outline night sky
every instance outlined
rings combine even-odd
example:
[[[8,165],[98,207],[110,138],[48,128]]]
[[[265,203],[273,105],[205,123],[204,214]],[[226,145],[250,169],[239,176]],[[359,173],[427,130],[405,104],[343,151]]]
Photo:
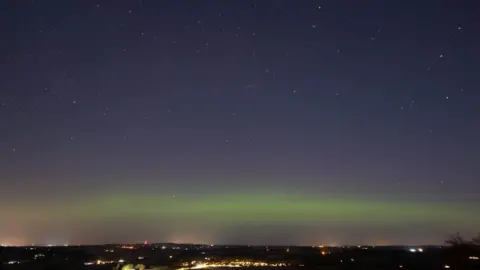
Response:
[[[118,1],[41,1],[6,0],[0,2],[0,244],[59,244],[141,242],[171,242],[271,244],[438,244],[457,230],[467,237],[479,231],[480,181],[480,4],[476,1],[355,1],[206,0]]]

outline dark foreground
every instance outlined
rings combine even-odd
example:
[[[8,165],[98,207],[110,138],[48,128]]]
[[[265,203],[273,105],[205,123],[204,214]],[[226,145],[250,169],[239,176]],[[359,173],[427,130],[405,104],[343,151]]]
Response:
[[[72,270],[89,269],[93,270],[114,269],[221,269],[235,268],[252,269],[359,269],[371,270],[408,269],[430,270],[437,269],[457,269],[466,270],[480,269],[480,248],[474,246],[452,247],[436,247],[432,246],[412,247],[347,246],[341,247],[292,247],[286,246],[280,247],[258,246],[222,246],[174,244],[154,244],[150,245],[114,245],[92,246],[44,247],[33,246],[25,247],[5,247],[0,252],[1,270],[48,269],[65,269]]]

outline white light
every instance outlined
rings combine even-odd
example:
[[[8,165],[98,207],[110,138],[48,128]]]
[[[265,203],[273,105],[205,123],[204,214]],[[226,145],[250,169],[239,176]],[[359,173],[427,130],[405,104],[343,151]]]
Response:
[[[449,269],[451,267],[448,265],[444,265],[444,268]]]
[[[417,252],[423,252],[423,249],[421,248],[416,249],[419,251]]]
[[[413,248],[409,249],[410,252],[415,253],[417,250]]]
[[[119,259],[118,262],[120,263],[124,263],[124,260],[123,259]]]

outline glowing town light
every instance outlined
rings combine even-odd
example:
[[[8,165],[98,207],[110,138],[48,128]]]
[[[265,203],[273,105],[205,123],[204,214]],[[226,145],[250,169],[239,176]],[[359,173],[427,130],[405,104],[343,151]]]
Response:
[[[445,269],[449,269],[452,268],[448,265],[444,265],[444,266]]]
[[[413,253],[415,253],[417,250],[413,248],[410,248],[409,251]]]
[[[421,248],[418,248],[417,250],[418,252],[422,252],[425,251]]]

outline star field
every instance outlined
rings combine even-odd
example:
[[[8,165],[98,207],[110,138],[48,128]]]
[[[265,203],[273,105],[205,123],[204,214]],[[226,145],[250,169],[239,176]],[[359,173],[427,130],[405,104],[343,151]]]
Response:
[[[439,243],[451,232],[477,233],[480,221],[474,214],[479,205],[480,101],[479,5],[474,1],[295,1],[32,1],[3,1],[0,5],[0,59],[0,215],[10,217],[0,224],[0,242],[24,243],[54,241],[89,243],[133,241],[170,241],[261,244],[317,244],[321,242],[356,244],[387,242],[396,244]]]

